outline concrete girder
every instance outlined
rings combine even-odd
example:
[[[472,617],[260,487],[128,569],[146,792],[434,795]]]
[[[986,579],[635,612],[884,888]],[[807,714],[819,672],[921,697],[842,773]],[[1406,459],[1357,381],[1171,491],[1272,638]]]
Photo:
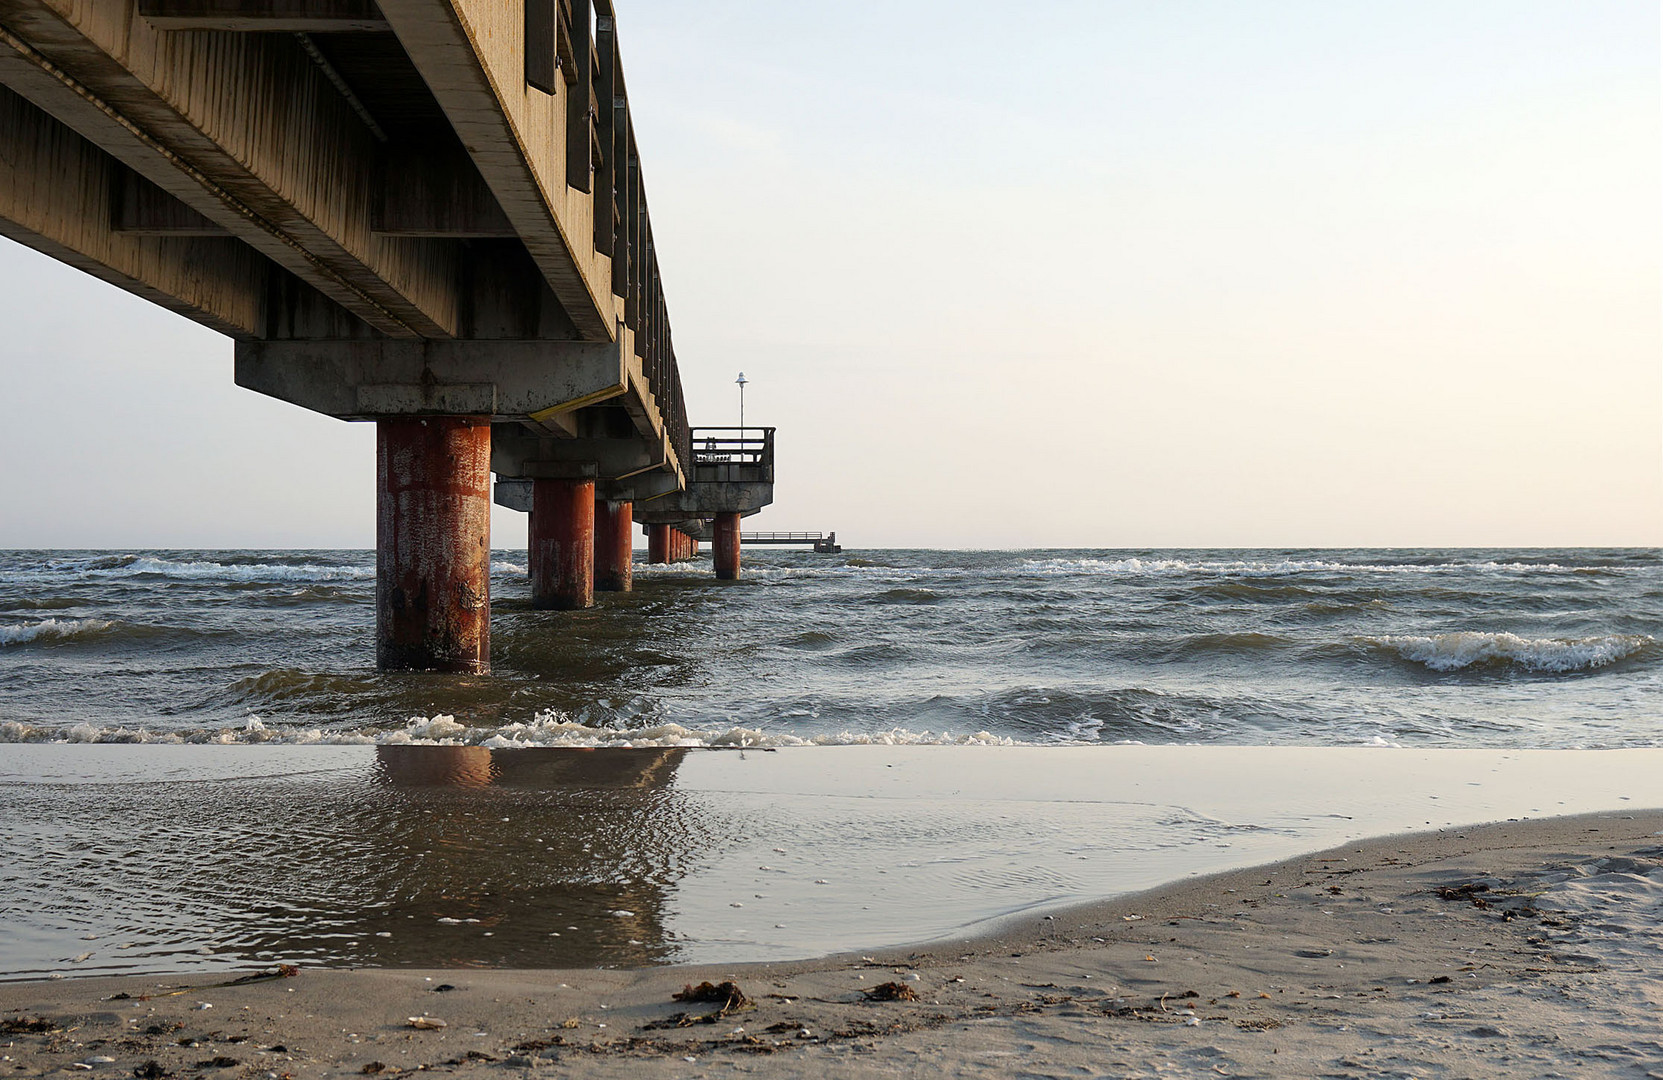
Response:
[[[544,341],[239,341],[234,352],[236,384],[343,420],[408,415],[485,415],[499,421],[536,422],[631,392],[631,373],[639,367],[626,329],[612,342]]]
[[[670,523],[684,519],[700,519],[724,512],[736,512],[748,517],[772,503],[773,483],[702,483],[695,480],[688,483],[684,489],[639,505],[635,514],[637,521]]]
[[[380,9],[475,162],[483,178],[581,335],[591,341],[612,336],[620,311],[612,290],[610,260],[593,248],[595,197],[567,185],[566,152],[567,86],[559,79],[556,94],[525,90],[522,5],[489,0],[380,0]]]
[[[172,32],[156,28],[126,3],[85,4],[62,0],[0,0],[0,80],[131,168],[384,334],[395,337],[446,337],[455,333],[460,312],[457,290],[459,252],[445,241],[376,236],[370,226],[376,197],[377,138],[293,35]]]
[[[611,480],[665,467],[666,460],[661,447],[653,447],[637,439],[553,438],[530,435],[523,427],[516,433],[506,426],[495,433],[493,441],[492,470],[499,475],[533,478],[587,477]]]
[[[249,248],[233,240],[179,236],[163,237],[113,229],[111,209],[124,167],[70,129],[8,89],[0,88],[0,234],[229,335],[246,337],[258,331],[263,317],[270,263]]]
[[[601,477],[597,466],[589,463],[550,463],[540,471],[548,478],[574,479],[593,478],[596,484],[596,497],[615,502],[629,502],[635,505],[637,519],[658,500],[681,491],[682,479],[678,474],[666,468],[661,468],[620,479]],[[493,489],[493,501],[506,508],[529,513],[532,505],[533,476],[498,473]],[[684,520],[686,515],[678,512],[671,515],[673,520]]]
[[[322,33],[356,31],[385,31],[389,28],[372,0],[137,0],[138,13],[157,27],[169,30]]]

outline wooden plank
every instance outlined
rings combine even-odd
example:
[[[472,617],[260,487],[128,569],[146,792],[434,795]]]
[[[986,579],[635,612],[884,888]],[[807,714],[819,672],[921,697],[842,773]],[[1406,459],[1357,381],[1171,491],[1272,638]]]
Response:
[[[524,71],[527,84],[548,94],[554,94],[559,77],[557,59],[557,0],[524,0]]]
[[[593,48],[591,38],[592,14],[589,0],[571,0],[569,9],[571,16],[571,47],[575,57],[569,71],[574,77],[568,89],[566,123],[567,145],[567,185],[584,193],[592,190],[592,133],[595,119],[593,81]]]
[[[158,29],[177,31],[279,32],[321,33],[342,32],[384,32],[390,28],[372,0],[138,0],[138,13]]]
[[[594,91],[596,105],[595,136],[600,152],[593,182],[594,208],[594,245],[597,251],[615,259],[615,235],[617,222],[616,167],[616,114],[614,105],[617,94],[618,53],[613,19],[608,15],[598,15],[596,21],[596,37],[597,79]],[[617,269],[614,264],[612,280],[616,281]]]

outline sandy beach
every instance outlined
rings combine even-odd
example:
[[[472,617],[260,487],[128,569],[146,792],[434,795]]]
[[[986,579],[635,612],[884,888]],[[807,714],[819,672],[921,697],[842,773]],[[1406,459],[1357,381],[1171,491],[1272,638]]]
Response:
[[[986,937],[795,963],[604,970],[304,970],[235,986],[228,976],[69,979],[0,985],[5,1075],[300,1077],[438,1072],[612,1077],[777,1076],[1663,1076],[1663,812],[1647,811],[1488,825],[1357,842],[1267,867],[1237,870],[1099,904],[1013,918]],[[677,1000],[675,994],[703,982],[735,984],[701,1000]]]

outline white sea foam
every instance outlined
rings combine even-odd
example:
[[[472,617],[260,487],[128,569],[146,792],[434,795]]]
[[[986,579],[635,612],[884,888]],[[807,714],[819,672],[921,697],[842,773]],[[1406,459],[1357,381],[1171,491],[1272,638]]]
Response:
[[[92,619],[65,619],[49,618],[38,622],[24,624],[0,625],[0,645],[16,645],[43,639],[65,639],[94,634],[107,630],[114,625],[111,621]]]
[[[503,561],[493,561],[490,568],[491,573],[503,575],[526,575],[529,571],[526,565]]]
[[[1393,635],[1361,639],[1393,651],[1403,658],[1441,672],[1461,670],[1477,665],[1511,665],[1533,671],[1562,673],[1602,667],[1634,655],[1656,643],[1650,635],[1607,635],[1581,638],[1529,639],[1510,633],[1491,633],[1466,631],[1425,636]]]
[[[375,567],[321,564],[222,563],[208,560],[182,561],[151,557],[139,557],[117,565],[76,568],[85,576],[100,579],[116,579],[150,575],[180,580],[247,582],[271,581],[304,582],[359,580],[375,577]]]
[[[561,713],[542,713],[530,722],[491,727],[469,727],[449,715],[411,718],[400,728],[335,730],[273,727],[254,717],[240,727],[157,732],[140,727],[103,727],[82,723],[66,729],[53,729],[11,721],[0,721],[0,743],[88,743],[374,745],[476,746],[491,749],[546,747],[596,748],[603,747],[771,748],[825,746],[1020,745],[1017,741],[982,732],[967,735],[899,730],[872,733],[846,732],[805,737],[738,727],[698,729],[672,723],[637,729],[594,728],[569,721]]]

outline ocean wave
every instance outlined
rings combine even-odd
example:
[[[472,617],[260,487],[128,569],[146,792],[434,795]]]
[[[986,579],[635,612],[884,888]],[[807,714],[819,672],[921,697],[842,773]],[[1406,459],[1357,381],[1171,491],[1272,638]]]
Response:
[[[0,646],[18,645],[42,639],[70,639],[97,634],[108,630],[114,626],[112,621],[93,619],[65,619],[49,618],[34,623],[5,625],[0,625]]]
[[[1366,643],[1389,650],[1402,658],[1435,671],[1448,672],[1478,667],[1516,667],[1535,672],[1567,673],[1603,667],[1652,649],[1657,643],[1650,635],[1608,635],[1578,638],[1529,639],[1510,633],[1465,632],[1425,635],[1391,635],[1361,639]]]
[[[634,729],[597,728],[569,721],[563,713],[539,713],[532,721],[492,727],[465,726],[450,715],[411,718],[401,728],[332,730],[273,727],[254,717],[239,727],[159,732],[140,727],[108,727],[82,723],[63,730],[13,721],[0,721],[0,743],[88,743],[477,746],[489,749],[557,747],[576,748],[675,748],[761,749],[825,746],[1021,745],[1016,741],[981,731],[967,735],[898,729],[871,733],[846,731],[804,737],[741,727],[698,729],[671,723]]]
[[[225,563],[208,560],[179,561],[149,556],[121,556],[78,566],[64,566],[57,569],[77,571],[87,577],[98,579],[113,579],[149,576],[191,581],[262,582],[271,581],[291,582],[296,581],[312,582],[373,579],[376,568],[333,564]]]
[[[1610,567],[1589,568],[1550,563],[1453,562],[1443,563],[1356,563],[1317,559],[1193,561],[1182,559],[1145,559],[1133,557],[1120,559],[1080,558],[1028,559],[1022,563],[1022,573],[1045,575],[1099,574],[1110,575],[1151,575],[1216,574],[1232,576],[1253,577],[1314,573],[1375,574],[1529,573],[1580,573],[1592,571],[1610,572]]]

